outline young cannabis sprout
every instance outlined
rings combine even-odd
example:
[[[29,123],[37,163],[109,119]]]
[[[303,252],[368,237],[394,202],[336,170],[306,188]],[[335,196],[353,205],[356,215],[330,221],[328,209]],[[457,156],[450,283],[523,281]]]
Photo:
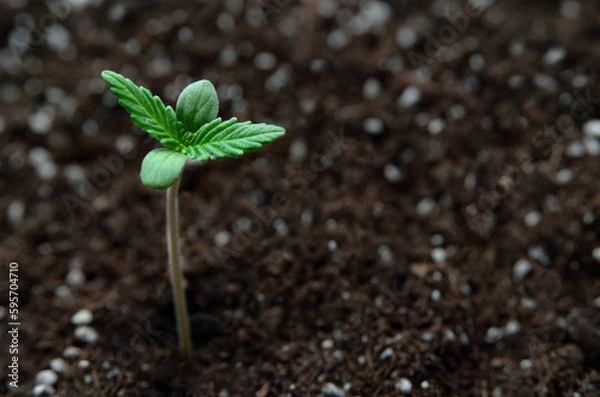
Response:
[[[285,131],[282,127],[261,123],[240,122],[234,117],[225,121],[218,117],[218,97],[213,84],[207,80],[201,80],[188,85],[179,95],[175,110],[170,106],[166,106],[158,96],[153,96],[148,89],[136,85],[130,80],[115,72],[106,70],[102,72],[102,76],[119,100],[120,105],[129,112],[134,123],[160,142],[163,147],[150,151],[145,157],[142,163],[140,176],[143,184],[154,189],[166,189],[166,213],[167,225],[166,229],[169,263],[169,268],[181,354],[187,359],[191,353],[191,341],[189,321],[183,285],[183,275],[179,257],[178,212],[177,192],[183,169],[188,159],[202,162],[227,157],[238,157],[247,152],[254,151],[284,135]]]

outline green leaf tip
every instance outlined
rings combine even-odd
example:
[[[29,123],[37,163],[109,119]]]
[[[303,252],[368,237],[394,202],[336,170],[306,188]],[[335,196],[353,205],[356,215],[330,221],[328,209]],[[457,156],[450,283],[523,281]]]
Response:
[[[263,145],[271,142],[284,135],[285,131],[282,127],[262,123],[238,122],[236,118],[233,118],[224,122],[217,118],[214,122],[204,125],[196,134],[192,135],[192,141],[182,150],[186,155],[201,162],[209,159],[214,160],[226,157],[239,157],[245,153],[260,149]]]
[[[157,189],[165,189],[172,185],[181,174],[187,158],[199,161],[214,160],[226,157],[238,157],[247,152],[254,151],[286,134],[282,127],[263,123],[239,122],[235,117],[225,121],[217,117],[219,106],[217,93],[213,84],[207,80],[199,80],[185,87],[178,97],[175,111],[171,106],[166,106],[158,96],[154,96],[148,89],[135,85],[132,81],[113,71],[105,70],[101,74],[119,100],[120,105],[130,113],[133,122],[160,142],[165,148],[151,151],[143,160],[141,174],[142,181],[146,186]]]
[[[142,183],[146,186],[155,189],[165,189],[174,184],[181,174],[187,160],[187,156],[183,154],[169,150],[165,148],[159,148],[151,151],[146,155],[142,163],[140,175]]]
[[[139,127],[147,132],[164,146],[172,150],[179,150],[179,131],[177,127],[177,119],[174,110],[169,106],[165,106],[162,101],[158,96],[153,96],[151,92],[145,88],[136,86],[132,81],[117,73],[104,70],[101,75],[108,84],[111,90],[119,99],[119,104],[130,113],[132,121]]]
[[[217,94],[215,87],[209,80],[199,80],[187,86],[179,95],[176,106],[176,112],[177,120],[182,123],[183,131],[195,132],[203,125],[217,118],[219,106]]]

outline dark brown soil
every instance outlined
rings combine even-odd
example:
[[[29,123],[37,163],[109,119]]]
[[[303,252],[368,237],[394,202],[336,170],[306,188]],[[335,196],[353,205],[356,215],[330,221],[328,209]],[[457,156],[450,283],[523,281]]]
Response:
[[[600,395],[600,187],[599,134],[589,120],[600,119],[600,8],[596,1],[498,1],[483,10],[463,1],[391,1],[379,21],[385,2],[361,1],[69,1],[12,1],[1,4],[0,31],[4,39],[0,59],[0,203],[1,279],[6,282],[10,261],[19,263],[19,388],[7,392],[10,336],[2,325],[0,340],[1,395],[32,396],[36,374],[62,358],[66,364],[53,387],[57,396],[592,396]],[[194,342],[193,357],[186,363],[179,358],[166,264],[164,193],[144,188],[138,177],[142,157],[158,144],[137,130],[99,77],[104,68],[118,71],[172,103],[189,81],[208,77],[222,94],[220,115],[282,125],[287,135],[255,154],[186,167],[180,193],[182,246]],[[82,309],[92,310],[96,343],[77,341],[71,316]],[[422,96],[412,107],[400,106],[397,99],[414,86]],[[1,284],[3,324],[9,324],[8,283]],[[81,349],[73,356],[63,353],[72,345]]]

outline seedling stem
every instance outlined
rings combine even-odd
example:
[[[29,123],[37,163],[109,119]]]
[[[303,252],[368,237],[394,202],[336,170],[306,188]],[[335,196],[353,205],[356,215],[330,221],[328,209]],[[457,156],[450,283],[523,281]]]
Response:
[[[167,223],[166,228],[169,262],[169,269],[178,334],[180,351],[184,359],[189,359],[191,352],[191,346],[190,329],[187,306],[184,290],[183,274],[180,261],[179,240],[178,201],[178,190],[181,178],[181,174],[174,184],[167,189],[166,194],[166,203]]]

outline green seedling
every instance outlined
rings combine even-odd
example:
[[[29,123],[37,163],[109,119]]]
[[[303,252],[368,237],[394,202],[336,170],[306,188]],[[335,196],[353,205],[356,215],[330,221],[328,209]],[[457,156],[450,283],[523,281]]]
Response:
[[[285,130],[280,127],[263,123],[239,122],[235,117],[225,121],[217,117],[219,104],[216,90],[209,80],[201,80],[188,85],[179,95],[175,110],[170,106],[165,106],[161,99],[145,88],[135,85],[132,81],[117,73],[108,70],[102,72],[102,76],[119,100],[120,105],[129,112],[134,123],[160,142],[163,147],[152,150],[145,157],[142,163],[140,176],[143,184],[154,189],[166,189],[166,231],[169,261],[169,269],[181,355],[187,359],[191,353],[191,341],[187,307],[184,293],[183,278],[179,255],[178,214],[177,192],[185,164],[189,159],[201,162],[227,157],[238,157],[247,152],[254,151],[284,135]]]

